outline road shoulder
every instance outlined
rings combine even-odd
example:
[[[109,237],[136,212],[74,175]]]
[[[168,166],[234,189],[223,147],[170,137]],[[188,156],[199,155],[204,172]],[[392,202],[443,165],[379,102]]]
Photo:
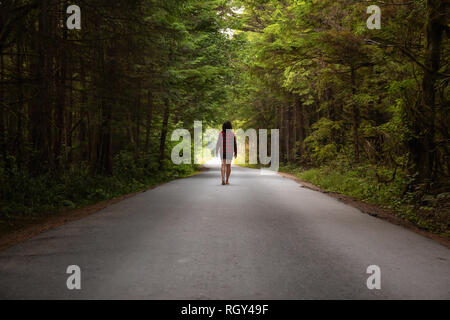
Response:
[[[346,204],[358,209],[364,213],[403,227],[415,232],[423,236],[433,240],[450,249],[450,239],[421,229],[415,225],[396,216],[392,210],[385,209],[373,204],[367,203],[352,197],[333,192],[326,191],[291,174],[282,172],[277,173],[286,178],[296,181],[301,187],[326,194]]]
[[[85,206],[81,208],[64,210],[59,212],[48,215],[35,217],[26,217],[22,219],[16,219],[14,227],[10,230],[0,234],[0,252],[18,244],[25,242],[45,232],[71,222],[77,221],[97,213],[102,210],[113,205],[142,193],[149,191],[170,182],[171,181],[157,184],[149,187],[144,190],[137,192],[121,196],[113,199],[102,201],[92,205]],[[188,176],[174,180],[185,179],[199,174],[207,170],[202,167],[196,172]]]

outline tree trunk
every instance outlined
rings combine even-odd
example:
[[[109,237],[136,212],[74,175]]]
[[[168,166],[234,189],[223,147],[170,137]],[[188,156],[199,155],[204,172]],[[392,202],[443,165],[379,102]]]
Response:
[[[293,101],[292,112],[292,157],[294,161],[295,162],[298,157],[297,142],[298,122],[298,118],[297,120],[298,114],[296,98],[295,97]]]
[[[5,79],[4,74],[4,57],[3,52],[0,52],[0,145],[2,157],[2,160],[5,166],[7,165],[7,156],[6,143],[5,120],[5,114],[4,110],[5,106],[3,105],[4,101],[5,92],[4,89],[4,85],[3,83]]]
[[[101,122],[99,136],[99,142],[97,158],[97,173],[103,175],[112,175],[111,147],[112,143],[111,129],[112,111],[112,106],[113,100],[105,97],[103,92],[100,103]],[[102,87],[107,90],[112,90],[109,92],[116,92],[115,83],[117,80],[116,70],[114,65],[115,49],[111,48],[108,52],[107,59],[109,60],[105,62],[105,56],[104,49],[100,48],[100,64],[102,75]]]
[[[280,105],[279,107],[280,121],[280,126],[279,124],[280,132],[280,145],[281,155],[280,160],[281,160],[285,159],[285,155],[286,153],[284,141],[285,141],[285,137],[284,130],[285,130],[284,125],[284,109],[283,105]]]
[[[299,156],[303,156],[304,150],[305,130],[305,124],[304,107],[302,102],[300,98],[297,98],[297,109],[296,107],[298,114],[297,126],[298,136],[299,146],[298,153],[299,151]]]
[[[38,53],[31,66],[31,74],[35,75],[38,82],[36,85],[36,98],[30,102],[29,113],[29,122],[30,126],[29,133],[31,144],[34,150],[33,156],[29,163],[29,170],[33,175],[37,175],[43,171],[47,170],[51,165],[52,160],[50,156],[50,142],[52,139],[52,133],[49,119],[51,112],[51,98],[50,81],[52,56],[49,50],[49,42],[48,38],[50,33],[49,18],[49,11],[48,0],[42,0],[38,24],[38,29],[34,44]]]
[[[86,80],[85,67],[81,61],[80,68],[80,77],[82,85],[81,98],[81,110],[80,115],[81,119],[83,119],[80,125],[79,138],[80,143],[82,147],[81,150],[81,160],[86,161],[90,160],[90,140],[88,137],[89,124],[88,117],[87,105],[88,101]]]
[[[164,114],[162,126],[160,140],[160,147],[159,162],[159,166],[161,170],[163,166],[163,161],[165,157],[165,149],[166,139],[168,131],[168,125],[170,113],[170,106],[169,101],[166,97]]]
[[[107,99],[102,98],[101,106],[102,120],[100,131],[100,144],[99,153],[97,157],[98,161],[98,168],[97,173],[104,175],[112,175],[111,145],[112,140],[111,133],[111,126],[112,110],[110,104],[105,100]]]
[[[136,155],[139,153],[140,149],[140,134],[141,114],[141,84],[139,80],[138,85],[138,94],[136,98],[135,109],[135,132],[136,142],[135,149]]]
[[[63,40],[62,38],[63,45],[60,45],[58,49],[59,63],[59,79],[57,79],[57,88],[56,86],[57,94],[57,98],[55,112],[55,121],[56,131],[53,150],[54,154],[54,161],[56,170],[58,170],[60,167],[62,155],[62,151],[64,143],[65,127],[65,122],[64,115],[66,107],[66,65],[67,63],[66,58],[65,41],[67,38],[67,29],[63,27]]]
[[[353,103],[352,106],[352,116],[353,128],[352,132],[353,132],[354,155],[354,159],[356,163],[359,163],[360,159],[359,137],[360,115],[359,109],[357,105]],[[356,69],[352,67],[351,70],[351,76],[352,96],[356,95],[357,90],[356,89]]]
[[[16,69],[18,81],[18,87],[17,85],[18,93],[18,107],[17,128],[16,135],[14,143],[14,152],[16,156],[17,164],[21,169],[23,160],[23,128],[22,130],[23,122],[24,99],[23,84],[23,74],[22,67],[23,63],[22,58],[23,60],[21,45],[21,41],[18,41],[17,46],[17,54]]]
[[[151,89],[148,89],[148,106],[146,122],[146,135],[145,152],[148,153],[150,152],[149,147],[150,149],[150,136],[152,124],[153,112],[153,98]]]
[[[135,135],[135,131],[133,129],[132,111],[130,111],[126,113],[126,117],[127,123],[126,129],[129,140],[130,145],[134,147],[136,146],[134,135]]]
[[[67,117],[66,132],[65,134],[66,138],[66,143],[65,141],[67,152],[67,167],[70,167],[73,161],[73,149],[72,151],[73,143],[73,132],[75,128],[73,128],[74,103],[73,98],[72,81],[70,81],[70,90],[68,90],[69,100],[69,109],[67,113]],[[70,79],[72,78],[72,74],[73,73],[69,72]],[[83,122],[82,118],[80,121]]]
[[[412,156],[414,163],[414,169],[418,174],[419,183],[434,178],[437,158],[436,154],[435,131],[436,110],[435,99],[435,87],[441,63],[441,47],[446,24],[445,20],[446,16],[446,4],[444,0],[427,0],[426,27],[426,42],[424,58],[425,71],[422,83],[422,100],[416,112],[413,112],[413,116],[411,120],[415,134],[411,141],[410,147]]]
[[[136,148],[135,146],[136,153],[139,153],[141,147],[140,144],[140,132],[141,116],[141,112],[140,114],[141,108],[141,98],[139,95],[137,98],[136,105],[137,103],[136,110],[136,115],[135,119],[136,125],[136,135],[135,133],[136,139]]]
[[[284,109],[285,111],[285,125],[284,123],[285,129],[284,131],[285,135],[285,139],[286,157],[286,161],[289,162],[291,161],[290,154],[291,150],[290,149],[290,115],[289,117],[290,111],[290,106],[288,103]]]

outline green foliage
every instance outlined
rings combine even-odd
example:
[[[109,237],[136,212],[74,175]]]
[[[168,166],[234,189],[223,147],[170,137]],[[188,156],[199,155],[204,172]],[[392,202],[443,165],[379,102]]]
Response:
[[[449,236],[448,230],[448,226],[450,219],[450,213],[448,209],[448,205],[450,197],[448,192],[437,196],[431,195],[423,195],[420,202],[424,204],[417,206],[417,192],[410,193],[404,196],[408,186],[408,178],[402,174],[396,175],[394,180],[388,183],[379,182],[379,176],[390,177],[393,175],[393,170],[386,168],[376,168],[369,166],[348,167],[343,161],[335,161],[319,168],[309,169],[303,169],[296,166],[284,166],[279,170],[296,175],[303,180],[311,183],[326,191],[333,192],[345,195],[386,208],[393,210],[397,216],[402,218],[416,225],[425,230],[444,235]]]
[[[205,125],[215,125],[223,120],[222,106],[226,103],[232,75],[228,52],[233,52],[235,44],[221,31],[227,28],[227,1],[217,0],[118,0],[110,5],[101,0],[91,0],[88,5],[82,7],[82,30],[71,32],[55,26],[61,18],[63,2],[54,1],[37,1],[31,6],[24,0],[4,3],[0,8],[2,41],[0,45],[0,183],[0,219],[57,211],[61,208],[72,208],[144,189],[149,186],[191,174],[196,168],[192,166],[174,166],[169,159],[172,145],[170,135],[173,130],[180,128],[192,129],[194,120],[203,120]]]
[[[379,2],[383,17],[381,30],[369,30],[366,26],[366,2],[340,0],[332,1],[317,0],[305,1],[264,1],[242,0],[234,2],[236,7],[245,7],[243,14],[236,17],[241,47],[238,56],[240,63],[235,64],[237,80],[230,105],[230,117],[240,121],[244,127],[280,129],[281,158],[291,171],[301,167],[318,168],[303,173],[306,178],[328,189],[383,205],[395,206],[402,204],[404,217],[422,226],[427,225],[439,232],[448,228],[448,209],[444,199],[432,204],[432,213],[422,203],[425,195],[432,197],[450,188],[448,109],[449,38],[444,35],[440,44],[440,66],[436,58],[433,64],[424,53],[432,46],[427,46],[426,39],[431,40],[431,33],[443,27],[435,25],[435,29],[425,28],[426,23],[438,23],[426,16],[440,11],[432,8],[442,2],[414,1],[395,6]],[[441,74],[434,85],[428,85],[428,94],[424,93],[425,67],[439,66]],[[424,106],[424,96],[434,97],[428,101],[437,100],[434,106]],[[429,177],[423,181],[423,175],[416,174],[419,170]],[[332,170],[336,165],[340,170]]]
[[[30,7],[25,0],[4,3],[1,14],[6,23],[0,23],[1,44],[0,119],[0,149],[1,211],[3,215],[29,214],[73,207],[141,189],[149,185],[190,174],[192,167],[174,167],[168,159],[173,143],[169,141],[170,131],[182,127],[192,130],[194,120],[203,120],[204,126],[216,127],[225,120],[231,120],[242,129],[280,129],[281,159],[293,169],[302,167],[319,168],[304,173],[306,177],[328,188],[380,204],[410,203],[412,207],[404,217],[420,225],[429,220],[445,219],[445,213],[437,214],[435,209],[447,200],[436,196],[448,192],[450,171],[449,150],[449,39],[444,35],[439,45],[427,45],[427,40],[437,39],[429,34],[440,28],[426,26],[439,20],[430,18],[438,1],[410,1],[400,5],[381,4],[383,16],[382,30],[368,30],[365,23],[367,3],[363,1],[281,0],[118,0],[106,7],[103,0],[93,0],[83,10],[83,31],[65,34],[62,28],[50,28],[59,18],[60,2],[38,1]],[[433,61],[429,49],[441,47],[440,61]],[[438,67],[425,85],[427,69]]]
[[[32,177],[22,171],[12,170],[7,177],[2,175],[0,190],[2,197],[0,201],[0,220],[7,220],[19,216],[47,214],[66,208],[76,208],[121,196],[127,194],[140,191],[160,183],[188,176],[195,172],[196,167],[187,165],[175,166],[168,162],[165,167],[165,171],[161,171],[144,157],[136,160],[132,154],[122,151],[116,158],[115,174],[111,177],[93,175],[86,169],[77,169],[71,170],[60,176],[44,175]]]
[[[310,136],[305,140],[305,144],[308,152],[313,161],[318,165],[321,165],[335,158],[338,151],[338,147],[336,143],[332,140],[334,133],[341,129],[342,122],[335,122],[330,120],[326,118],[323,118],[314,124],[312,128],[313,130]]]

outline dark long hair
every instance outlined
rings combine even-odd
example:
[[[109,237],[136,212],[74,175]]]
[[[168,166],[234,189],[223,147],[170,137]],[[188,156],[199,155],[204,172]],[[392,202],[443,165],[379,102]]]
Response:
[[[232,128],[233,130],[232,125],[230,121],[228,121],[224,123],[222,127],[222,130],[225,134],[227,130],[232,130]]]

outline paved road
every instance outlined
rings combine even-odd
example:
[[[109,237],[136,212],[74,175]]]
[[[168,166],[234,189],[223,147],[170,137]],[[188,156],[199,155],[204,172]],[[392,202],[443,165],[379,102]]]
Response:
[[[45,233],[23,244],[18,245],[0,254],[0,298],[39,299],[306,299],[416,299],[450,299],[450,250],[420,235],[365,214],[323,194],[302,188],[296,183],[280,176],[261,176],[258,170],[234,168],[230,186],[221,186],[218,169],[214,168],[195,177],[172,182],[112,206],[92,216]],[[66,287],[66,268],[70,265],[80,265],[82,274],[82,291],[69,291]],[[366,269],[370,265],[378,265],[381,269],[381,290],[368,290]]]

